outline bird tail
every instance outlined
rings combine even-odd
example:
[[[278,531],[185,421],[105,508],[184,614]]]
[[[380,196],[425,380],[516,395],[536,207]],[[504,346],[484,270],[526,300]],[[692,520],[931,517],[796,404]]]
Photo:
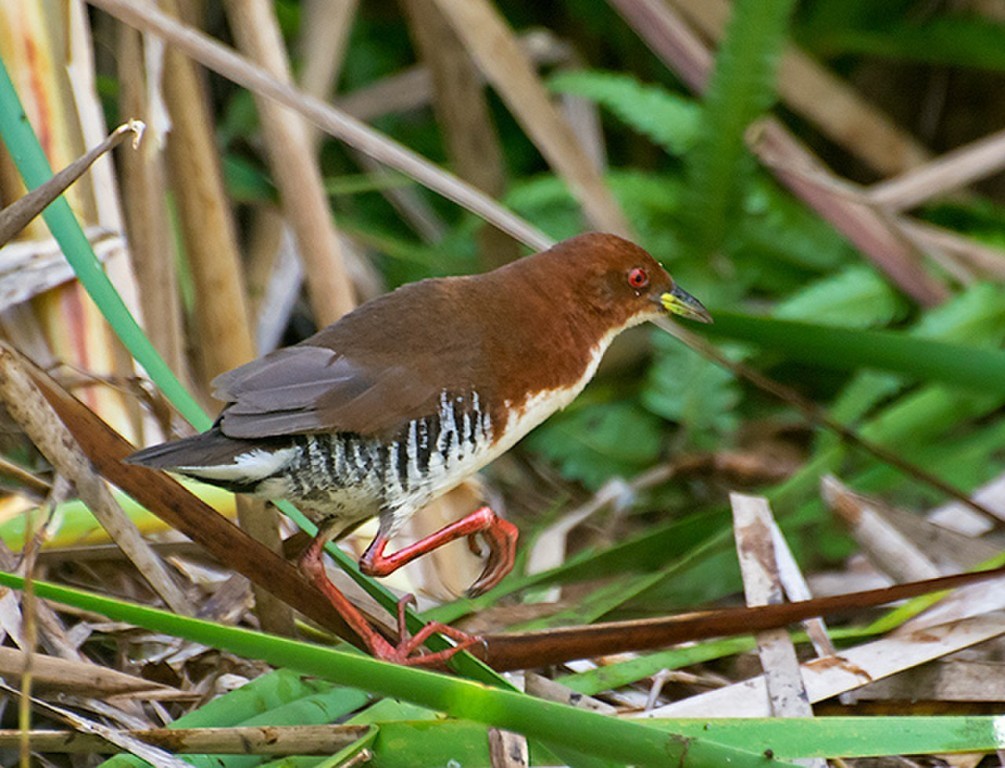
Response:
[[[175,472],[238,492],[253,492],[259,483],[281,471],[294,456],[296,450],[289,439],[265,440],[247,440],[228,437],[215,425],[207,432],[142,449],[125,458],[126,463]]]
[[[227,456],[231,441],[222,434],[218,428],[214,427],[207,432],[145,448],[130,455],[123,460],[127,463],[163,470],[172,470],[194,466],[206,466],[222,462],[227,463],[233,460],[233,456]]]

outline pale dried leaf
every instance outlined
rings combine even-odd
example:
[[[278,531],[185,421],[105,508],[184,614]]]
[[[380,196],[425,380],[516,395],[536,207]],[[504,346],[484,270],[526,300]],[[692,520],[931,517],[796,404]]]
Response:
[[[801,666],[802,674],[810,702],[815,703],[858,688],[864,685],[1005,634],[1005,614],[991,614],[942,625],[901,637],[889,637],[843,651],[840,656],[817,659]],[[655,709],[638,716],[651,717],[770,717],[764,677],[759,676],[743,682]]]
[[[854,493],[833,476],[826,476],[821,481],[821,493],[825,502],[843,521],[866,555],[879,568],[897,581],[909,582],[935,578],[942,574],[933,562],[903,534],[883,517],[881,510],[863,497]]]
[[[765,498],[730,493],[730,503],[734,520],[734,533],[747,605],[755,606],[781,603],[783,599],[781,582],[778,572],[772,532],[774,522],[768,502]],[[785,628],[759,632],[755,635],[771,714],[778,717],[807,717],[813,714],[800,673],[799,664],[791,638]],[[820,761],[813,761],[812,765],[821,765]]]

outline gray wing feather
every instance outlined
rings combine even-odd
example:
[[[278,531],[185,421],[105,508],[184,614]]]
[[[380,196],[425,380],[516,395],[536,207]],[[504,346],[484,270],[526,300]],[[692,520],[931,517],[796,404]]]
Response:
[[[404,414],[440,396],[413,372],[393,364],[364,366],[330,349],[301,345],[276,351],[266,357],[219,376],[214,382],[215,396],[230,403],[221,415],[220,428],[227,436],[237,438],[260,438],[301,433],[345,431],[372,435],[398,424]]]

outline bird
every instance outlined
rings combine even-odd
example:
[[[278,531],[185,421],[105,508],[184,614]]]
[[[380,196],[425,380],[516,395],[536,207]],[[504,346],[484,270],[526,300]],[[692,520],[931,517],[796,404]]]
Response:
[[[569,405],[590,381],[613,338],[632,326],[673,315],[705,323],[713,320],[703,304],[676,284],[668,272],[643,248],[611,233],[586,233],[482,274],[427,279],[408,284],[364,303],[314,335],[216,377],[213,395],[225,404],[209,431],[140,450],[126,459],[129,463],[188,476],[239,493],[294,502],[319,528],[300,560],[300,569],[332,602],[376,657],[403,664],[440,663],[479,640],[439,622],[427,625],[412,638],[404,632],[404,597],[399,606],[399,643],[392,646],[327,578],[322,559],[324,544],[372,517],[379,518],[378,532],[358,562],[363,573],[381,577],[450,540],[481,537],[489,550],[484,570],[468,592],[477,595],[496,585],[513,568],[518,534],[515,526],[484,506],[419,541],[386,555],[387,542],[417,510],[453,488],[505,452],[548,417]],[[421,644],[436,631],[456,640],[448,650],[422,654]]]

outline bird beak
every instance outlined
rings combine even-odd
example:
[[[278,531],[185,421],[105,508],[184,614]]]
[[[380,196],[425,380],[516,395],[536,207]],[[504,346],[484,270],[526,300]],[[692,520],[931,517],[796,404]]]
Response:
[[[659,296],[659,302],[667,312],[683,317],[705,323],[712,323],[713,319],[701,302],[679,287],[675,285],[672,290]]]

